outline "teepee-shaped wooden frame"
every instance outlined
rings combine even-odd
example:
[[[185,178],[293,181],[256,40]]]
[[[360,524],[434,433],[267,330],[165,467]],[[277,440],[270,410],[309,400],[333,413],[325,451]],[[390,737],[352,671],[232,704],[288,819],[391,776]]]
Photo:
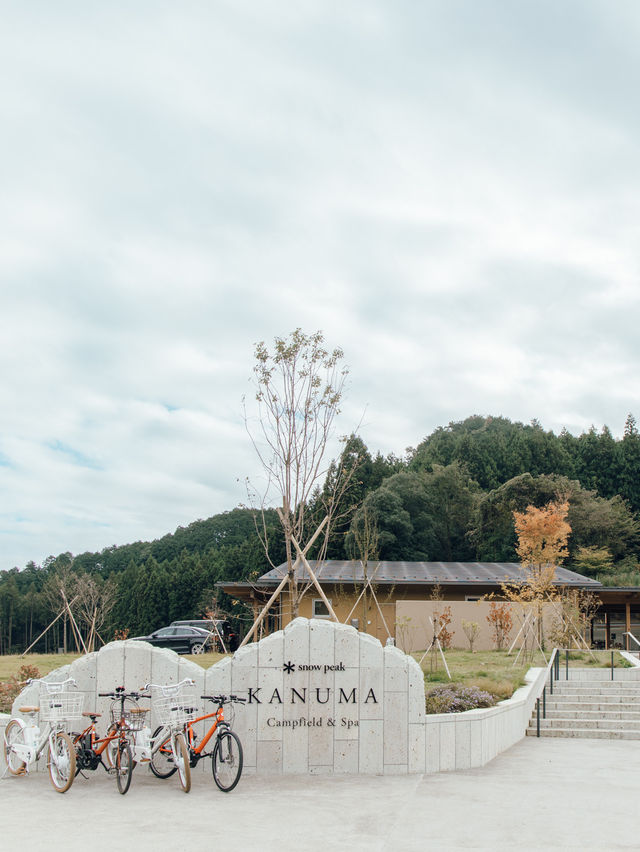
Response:
[[[312,585],[316,588],[328,611],[331,619],[337,622],[338,619],[317,578],[307,559],[307,553],[314,543],[328,522],[328,515],[320,524],[307,544],[303,549],[292,534],[291,539],[297,554],[292,570],[294,575],[300,565],[303,565],[310,579]],[[280,597],[290,577],[287,571],[276,589],[255,620],[251,628],[240,644],[240,648],[249,642],[276,600]],[[278,513],[282,522],[284,516],[278,507]]]

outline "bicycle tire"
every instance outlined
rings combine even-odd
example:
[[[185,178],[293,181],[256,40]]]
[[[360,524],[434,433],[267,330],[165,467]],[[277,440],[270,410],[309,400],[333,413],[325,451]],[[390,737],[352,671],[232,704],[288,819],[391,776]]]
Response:
[[[24,730],[24,725],[17,719],[11,719],[7,725],[4,732],[4,750],[5,762],[10,773],[15,776],[24,774],[26,767],[26,762],[17,756],[11,747],[15,744],[24,745],[26,741]]]
[[[243,753],[240,741],[236,734],[232,731],[223,731],[217,737],[212,756],[212,771],[214,780],[219,789],[224,792],[229,792],[234,789],[240,779],[243,766]]]
[[[171,737],[168,733],[157,751],[152,754],[150,765],[152,773],[157,777],[163,779],[169,778],[178,770],[173,758],[173,753],[171,749]],[[165,727],[161,725],[156,728],[151,739],[155,741]]]
[[[54,742],[55,755],[51,753],[51,743],[49,747],[48,763],[50,780],[55,790],[60,793],[66,792],[71,786],[76,775],[76,755],[73,743],[69,735],[63,731],[59,731],[55,734]]]
[[[178,733],[173,736],[172,743],[173,753],[180,783],[184,792],[189,793],[191,786],[191,772],[187,747],[182,733]]]
[[[126,794],[130,786],[133,769],[133,761],[130,747],[128,742],[121,742],[118,751],[116,758],[116,779],[118,790],[122,795]]]

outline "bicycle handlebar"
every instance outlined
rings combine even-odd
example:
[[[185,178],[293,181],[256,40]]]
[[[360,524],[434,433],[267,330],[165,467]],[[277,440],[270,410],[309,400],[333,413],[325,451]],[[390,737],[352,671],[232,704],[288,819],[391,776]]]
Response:
[[[98,697],[107,697],[116,700],[127,698],[132,698],[136,700],[140,698],[150,698],[150,696],[137,691],[125,692],[124,687],[116,687],[114,691],[106,693],[98,693]]]
[[[48,681],[44,678],[30,678],[23,682],[24,685],[29,685],[37,683],[44,683],[47,688],[51,687],[60,688],[65,685],[71,684],[77,687],[78,686],[77,682],[72,676],[62,681]]]
[[[200,698],[217,702],[221,705],[225,703],[231,702],[235,702],[246,703],[247,699],[245,698],[234,695],[224,696],[226,695],[202,695]]]
[[[183,680],[175,684],[160,684],[148,683],[141,687],[145,690],[154,689],[158,689],[162,691],[164,695],[170,695],[179,689],[184,686],[195,686],[195,681],[190,678],[184,678]]]

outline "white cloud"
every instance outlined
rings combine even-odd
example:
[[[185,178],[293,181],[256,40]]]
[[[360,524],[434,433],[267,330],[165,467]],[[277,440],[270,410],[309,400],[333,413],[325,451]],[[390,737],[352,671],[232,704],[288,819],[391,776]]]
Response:
[[[476,412],[577,430],[606,423],[619,435],[627,412],[638,411],[638,132],[635,98],[640,74],[636,48],[640,17],[629,3],[524,4],[412,3],[228,2],[210,8],[190,1],[169,10],[138,0],[99,8],[82,3],[39,4],[37,28],[28,7],[14,6],[4,14],[0,72],[5,85],[0,211],[0,366],[3,376],[0,441],[0,569],[65,550],[78,551],[157,536],[244,500],[243,478],[260,472],[242,422],[241,397],[249,395],[253,344],[299,327],[324,330],[329,344],[342,346],[351,369],[349,396],[337,432],[349,432],[359,424],[371,450],[401,454],[436,427]]]

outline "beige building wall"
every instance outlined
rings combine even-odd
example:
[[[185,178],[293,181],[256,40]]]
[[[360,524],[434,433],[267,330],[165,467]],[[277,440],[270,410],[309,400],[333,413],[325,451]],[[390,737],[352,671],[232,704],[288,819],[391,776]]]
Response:
[[[362,598],[358,602],[359,590],[357,594],[339,589],[322,587],[340,623],[350,624],[360,631],[377,638],[384,646],[389,636],[396,639],[396,596],[378,592],[377,597],[378,606],[369,593],[365,606]],[[314,619],[314,607],[321,609],[320,596],[315,589],[311,589],[305,595],[299,605],[299,616]],[[281,610],[282,614],[282,627],[286,626],[292,619],[287,593],[282,596]]]
[[[369,594],[366,610],[361,599],[353,610],[358,595],[341,589],[323,587],[340,623],[350,624],[360,631],[376,638],[384,645],[389,635],[395,639],[397,646],[407,653],[425,650],[431,642],[434,633],[428,618],[433,617],[434,608],[451,607],[452,621],[448,629],[453,633],[452,648],[469,649],[469,644],[463,629],[462,621],[477,622],[478,632],[474,645],[474,650],[488,650],[496,648],[491,626],[487,620],[491,603],[485,600],[467,601],[451,597],[436,604],[430,600],[412,600],[398,599],[395,589],[391,594],[377,592],[378,607]],[[300,603],[298,615],[315,620],[314,611],[323,611],[319,594],[312,588],[305,595]],[[510,604],[512,609],[513,627],[507,641],[507,649],[521,628],[524,612],[520,605]],[[285,592],[281,600],[282,628],[292,620],[288,598]],[[547,604],[544,610],[544,628],[547,635],[553,624],[553,605]]]
[[[473,601],[459,601],[445,600],[436,604],[432,601],[398,601],[396,605],[396,645],[407,653],[425,650],[430,644],[433,638],[433,628],[429,619],[434,619],[434,607],[442,612],[443,607],[451,606],[452,621],[447,629],[453,633],[451,648],[469,649],[469,643],[463,630],[463,621],[478,623],[478,631],[473,650],[489,650],[496,647],[491,626],[487,619],[490,609],[490,602],[485,600]],[[516,637],[522,625],[524,614],[522,607],[516,604],[509,604],[512,612],[513,627],[507,641],[507,649]],[[545,633],[551,628],[553,621],[553,605],[548,604],[544,606],[543,616]]]

